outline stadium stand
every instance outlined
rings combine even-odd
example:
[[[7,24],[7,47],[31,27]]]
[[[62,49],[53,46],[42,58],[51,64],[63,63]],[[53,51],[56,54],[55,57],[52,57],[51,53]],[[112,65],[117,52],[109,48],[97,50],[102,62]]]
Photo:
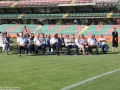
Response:
[[[21,32],[23,27],[26,26],[27,26],[28,31],[36,33],[46,33],[50,34],[55,33],[72,34],[81,34],[88,35],[93,34],[98,35],[102,34],[107,35],[111,35],[114,28],[116,28],[120,36],[120,25],[92,25],[88,26],[84,25],[42,25],[44,26],[38,25],[30,25],[24,24],[26,25],[20,24],[4,24],[0,26],[0,30],[3,32],[6,31],[12,33],[14,33]]]
[[[64,14],[65,13],[55,14],[23,14],[25,13],[19,14],[0,14],[0,18],[9,19],[17,19],[21,18],[25,19],[32,18],[30,19],[35,18],[35,19],[42,18],[46,18],[44,19],[49,18],[79,18],[86,17],[90,18],[91,16],[91,18],[96,17],[97,18],[101,17],[101,18],[106,17],[110,18],[108,17],[120,17],[120,13],[114,13],[116,14],[112,13],[71,13],[67,12]]]
[[[16,2],[14,1],[0,1],[0,7],[2,8],[3,7],[7,7],[5,8],[10,7]]]
[[[102,3],[109,2],[107,3],[117,2],[119,0],[95,0],[96,3]]]
[[[86,3],[91,3],[94,1],[92,0],[33,0],[35,1],[31,0],[20,0],[16,1],[1,1],[0,3],[0,7],[34,7],[47,6],[58,6],[64,4],[73,4]]]

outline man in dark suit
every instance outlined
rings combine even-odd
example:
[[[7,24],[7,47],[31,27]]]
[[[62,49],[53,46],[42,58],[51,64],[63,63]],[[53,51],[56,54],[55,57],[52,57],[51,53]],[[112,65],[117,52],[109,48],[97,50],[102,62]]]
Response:
[[[60,52],[62,52],[62,47],[66,46],[65,45],[64,41],[63,34],[60,34],[60,37],[58,39],[59,44]]]

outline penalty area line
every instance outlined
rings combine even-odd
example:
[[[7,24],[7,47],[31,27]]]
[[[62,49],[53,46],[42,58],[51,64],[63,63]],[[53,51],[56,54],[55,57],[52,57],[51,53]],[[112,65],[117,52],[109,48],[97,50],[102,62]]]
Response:
[[[117,69],[115,70],[101,74],[97,76],[95,76],[91,78],[89,78],[85,80],[79,82],[71,85],[63,88],[58,90],[66,90],[77,86],[90,81],[101,77],[115,72],[120,71],[120,69]]]

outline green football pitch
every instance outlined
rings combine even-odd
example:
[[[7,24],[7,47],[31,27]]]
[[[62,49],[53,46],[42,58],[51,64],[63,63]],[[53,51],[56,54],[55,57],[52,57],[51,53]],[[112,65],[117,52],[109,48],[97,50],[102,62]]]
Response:
[[[120,49],[118,46],[118,53],[114,53],[111,51],[112,47],[112,43],[111,42],[107,42],[107,43],[110,47],[107,54],[101,54],[101,53],[98,55],[92,54],[94,55],[89,55],[85,56],[81,54],[79,56],[73,55],[70,56],[65,54],[60,54],[60,56],[55,55],[51,55],[43,56],[44,55],[36,56],[27,56],[26,54],[21,56],[20,58],[17,54],[17,51],[14,47],[11,51],[7,56],[5,53],[0,54],[0,87],[20,87],[21,90],[58,90],[76,83],[80,82],[89,78],[97,76],[107,72],[109,72],[120,68]],[[87,82],[71,88],[67,90],[120,90],[120,71],[116,71],[118,72],[111,73],[107,75],[103,76]],[[15,42],[13,46],[16,47],[16,43]],[[98,50],[101,51],[101,49]]]

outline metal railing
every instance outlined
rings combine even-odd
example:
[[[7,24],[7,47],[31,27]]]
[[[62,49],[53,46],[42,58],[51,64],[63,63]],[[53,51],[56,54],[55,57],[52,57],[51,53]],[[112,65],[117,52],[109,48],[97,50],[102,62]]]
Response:
[[[116,3],[119,1],[117,0],[94,0],[96,4],[97,3],[114,3],[112,2]]]

